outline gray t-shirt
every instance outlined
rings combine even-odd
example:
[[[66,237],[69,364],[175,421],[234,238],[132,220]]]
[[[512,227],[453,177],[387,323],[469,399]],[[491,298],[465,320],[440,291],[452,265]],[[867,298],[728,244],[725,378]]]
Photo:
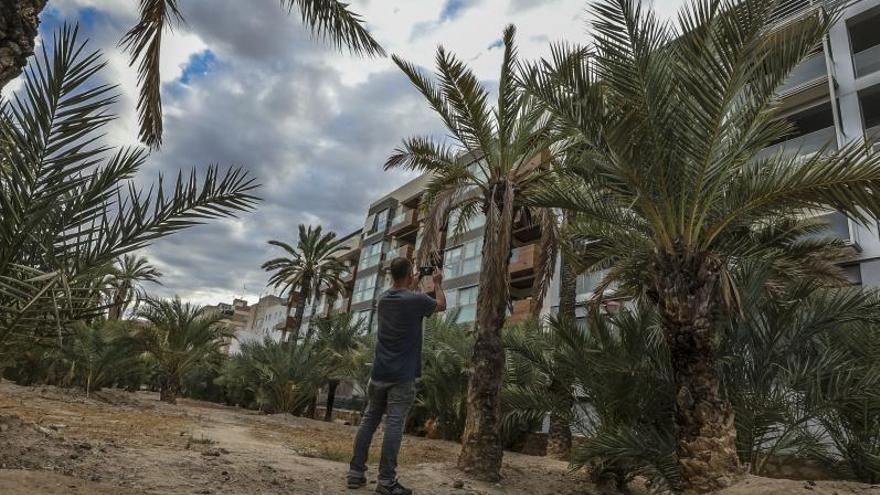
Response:
[[[422,327],[422,320],[434,312],[437,304],[436,300],[427,295],[403,289],[390,289],[381,296],[378,302],[378,341],[372,369],[372,380],[389,383],[401,383],[412,381],[421,375]]]

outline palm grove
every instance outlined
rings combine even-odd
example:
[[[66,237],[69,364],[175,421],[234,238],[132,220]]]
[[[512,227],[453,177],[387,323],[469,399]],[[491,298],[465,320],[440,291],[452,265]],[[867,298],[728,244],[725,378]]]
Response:
[[[708,491],[727,485],[746,469],[760,475],[778,455],[819,460],[837,477],[880,481],[880,339],[877,335],[880,301],[875,291],[848,287],[837,263],[848,255],[841,241],[827,237],[814,212],[836,210],[863,224],[880,215],[880,158],[860,142],[806,156],[759,153],[792,133],[775,94],[794,68],[819,46],[838,13],[822,9],[780,25],[775,18],[777,1],[690,2],[671,23],[634,0],[604,0],[591,5],[593,44],[553,46],[551,58],[532,63],[518,60],[513,26],[505,30],[498,93],[485,88],[463,61],[439,48],[433,76],[396,56],[394,60],[446,126],[450,140],[408,137],[385,164],[431,174],[421,205],[426,219],[418,256],[422,262],[434,256],[444,229],[460,230],[478,213],[486,218],[476,322],[472,328],[458,325],[453,314],[427,322],[424,371],[412,431],[462,442],[459,467],[477,478],[499,480],[504,448],[515,447],[548,416],[554,453],[588,469],[594,480],[624,486],[636,476],[648,477],[658,489]],[[157,389],[169,403],[181,394],[276,412],[315,414],[318,390],[327,390],[325,419],[330,419],[337,385],[344,380],[365,388],[373,344],[362,323],[348,314],[310,318],[302,335],[307,302],[344,291],[339,240],[319,227],[300,226],[296,245],[272,241],[284,254],[262,265],[289,303],[283,339],[246,343],[230,358],[221,351],[230,338],[215,314],[180,301],[145,298],[141,284],[160,281],[161,274],[131,252],[184,227],[253,208],[255,183],[243,170],[209,168],[204,179],[180,173],[169,190],[162,178],[150,193],[126,184],[148,156],[139,149],[111,150],[92,139],[108,121],[113,88],[91,83],[102,67],[100,55],[84,49],[74,28],[66,28],[25,73],[25,88],[3,107],[0,214],[0,368],[8,379],[82,387],[88,392],[107,386]],[[541,226],[538,298],[544,298],[559,257],[562,265],[558,315],[543,321],[506,326],[513,222]],[[156,58],[164,24],[179,13],[176,1],[141,2],[143,20],[125,39],[141,72],[141,136],[148,145],[160,144],[161,122]],[[359,53],[382,54],[354,14],[337,2],[283,2],[300,9],[308,26]],[[578,273],[601,274],[602,279],[584,317],[576,321],[573,280]],[[615,313],[602,310],[601,299],[610,293],[629,302]],[[136,315],[141,323],[131,324],[122,315]]]

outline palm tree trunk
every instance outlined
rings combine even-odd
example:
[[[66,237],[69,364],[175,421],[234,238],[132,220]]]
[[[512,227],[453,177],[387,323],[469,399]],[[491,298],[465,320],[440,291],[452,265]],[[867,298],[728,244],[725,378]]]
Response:
[[[38,31],[40,13],[45,7],[48,0],[5,0],[0,7],[0,89],[20,75],[29,57],[34,54],[35,41]]]
[[[671,253],[660,253],[654,263],[654,297],[660,311],[665,338],[670,351],[676,391],[675,408],[675,422],[677,441],[677,456],[683,482],[683,489],[696,492],[710,492],[730,485],[742,472],[737,455],[734,415],[731,405],[721,394],[719,376],[716,364],[716,344],[713,334],[712,320],[715,307],[714,299],[719,277],[720,262],[702,253],[691,252],[682,242],[676,242]]]
[[[339,383],[337,380],[331,380],[328,385],[326,406],[325,410],[324,421],[329,422],[332,418],[333,406],[334,406],[336,390]]]
[[[572,321],[576,319],[577,278],[577,274],[564,255],[560,264],[560,279],[558,319]],[[547,456],[557,459],[564,460],[569,460],[572,443],[572,435],[570,425],[563,415],[553,412],[550,416],[547,447]],[[570,397],[572,391],[563,389],[566,385],[554,383],[555,387],[550,387],[555,390],[563,397]],[[573,408],[573,404],[568,404],[569,408]]]
[[[305,287],[309,286],[311,282],[306,277],[302,282],[302,289],[299,294],[299,298],[296,302],[294,317],[289,329],[293,332],[292,336],[293,348],[298,344],[306,303],[309,297],[308,291]]]
[[[178,397],[180,389],[179,378],[177,375],[171,374],[163,376],[160,380],[160,400],[170,404],[176,404],[176,398]]]
[[[480,288],[477,304],[477,324],[467,398],[467,416],[458,463],[459,468],[475,478],[490,481],[499,481],[503,452],[500,430],[500,394],[504,374],[505,354],[501,338],[509,297],[509,270],[513,215],[513,192],[511,186],[504,184],[496,184],[491,206],[496,211],[487,213],[480,276]]]
[[[126,295],[129,289],[126,284],[122,284],[114,294],[113,301],[109,311],[108,318],[114,320],[121,320],[124,309]]]
[[[560,279],[558,315],[560,319],[572,320],[576,319],[577,279],[578,274],[568,261],[563,255],[560,265]]]
[[[314,329],[314,320],[317,313],[317,305],[320,300],[316,300],[312,302],[310,313],[310,316],[307,327],[306,336],[303,342],[310,342],[312,338]],[[315,299],[318,299],[317,295]]]

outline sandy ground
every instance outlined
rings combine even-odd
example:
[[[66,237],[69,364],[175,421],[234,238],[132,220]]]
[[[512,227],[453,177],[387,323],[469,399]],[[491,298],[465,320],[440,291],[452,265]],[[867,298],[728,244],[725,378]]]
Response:
[[[374,485],[355,492],[344,489],[344,474],[355,428],[348,426],[281,415],[268,416],[245,410],[183,399],[177,406],[162,404],[155,394],[104,391],[87,398],[81,393],[48,387],[22,387],[0,382],[0,494],[30,495],[41,494],[328,494],[371,493]],[[506,453],[502,483],[488,484],[466,479],[453,467],[459,446],[453,443],[406,436],[401,457],[400,478],[420,494],[489,494],[528,495],[557,494],[580,495],[601,493],[586,482],[583,474],[571,474],[564,463],[543,458]],[[880,495],[880,487],[853,483],[776,480],[752,477],[725,491],[723,495],[774,494],[847,495]],[[375,481],[375,466],[371,466],[370,479]]]

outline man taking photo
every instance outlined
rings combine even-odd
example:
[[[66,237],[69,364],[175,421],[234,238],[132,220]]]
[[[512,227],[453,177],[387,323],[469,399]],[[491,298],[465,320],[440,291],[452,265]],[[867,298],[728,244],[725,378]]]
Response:
[[[391,262],[389,269],[394,285],[379,298],[377,307],[378,327],[378,340],[367,393],[368,405],[355,438],[353,454],[347,479],[348,488],[357,489],[366,485],[366,463],[372,438],[384,414],[385,426],[376,493],[384,495],[410,495],[413,491],[402,486],[396,478],[397,461],[407,414],[415,398],[414,382],[421,374],[422,330],[422,320],[435,312],[445,311],[447,305],[442,286],[442,271],[435,268],[432,275],[436,299],[426,294],[414,291],[420,279],[413,271],[413,264],[406,258],[398,257]]]

